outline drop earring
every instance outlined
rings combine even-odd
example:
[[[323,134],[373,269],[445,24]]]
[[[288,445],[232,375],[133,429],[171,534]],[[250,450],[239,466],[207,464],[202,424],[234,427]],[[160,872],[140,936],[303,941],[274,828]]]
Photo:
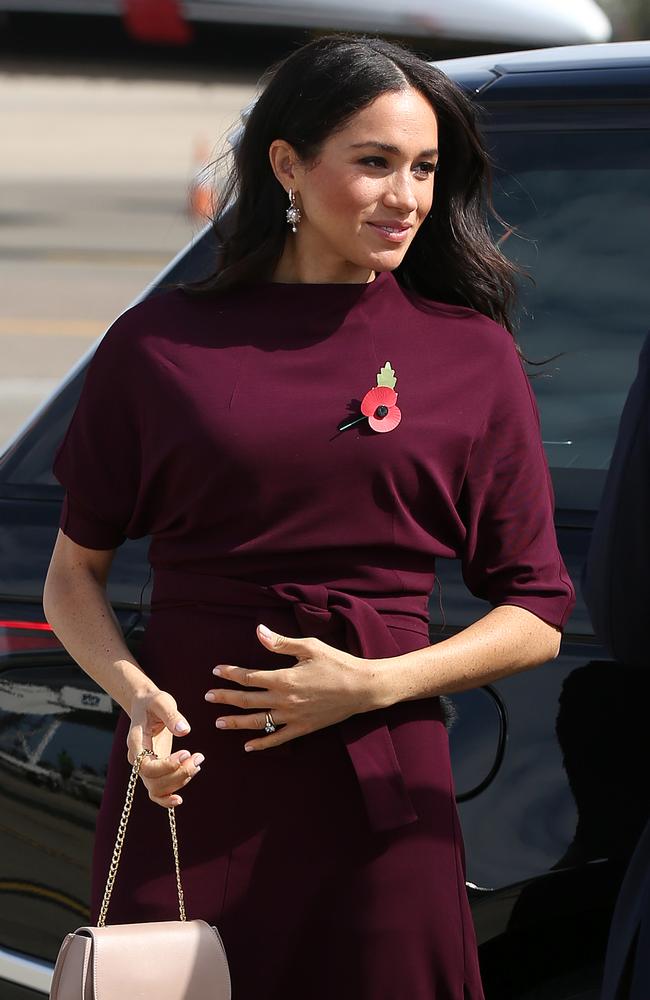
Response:
[[[289,208],[286,209],[286,220],[289,225],[291,225],[293,233],[297,233],[297,223],[299,223],[301,219],[301,213],[295,202],[295,195],[292,188],[289,188],[288,194],[289,200]]]

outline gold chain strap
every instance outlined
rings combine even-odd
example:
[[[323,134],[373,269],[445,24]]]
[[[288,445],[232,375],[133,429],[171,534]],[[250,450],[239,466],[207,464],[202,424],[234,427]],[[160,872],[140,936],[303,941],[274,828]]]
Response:
[[[127,789],[125,804],[119,826],[116,841],[97,926],[102,928],[105,924],[105,919],[119,862],[129,815],[142,759],[147,755],[157,756],[152,750],[143,749],[137,756],[133,766]],[[176,877],[178,896],[180,920],[186,921],[183,892],[181,881],[175,815],[173,807],[168,807],[168,811],[175,862]]]

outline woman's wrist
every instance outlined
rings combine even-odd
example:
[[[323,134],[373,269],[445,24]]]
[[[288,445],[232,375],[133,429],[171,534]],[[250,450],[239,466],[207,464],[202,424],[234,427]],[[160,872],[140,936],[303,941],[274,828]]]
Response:
[[[115,699],[129,715],[135,701],[149,696],[156,693],[159,689],[152,679],[132,660],[120,660],[115,662],[115,667],[118,677],[118,682],[116,686],[118,695]]]
[[[385,658],[373,660],[365,660],[364,679],[365,691],[370,710],[389,707],[398,702],[423,698],[437,697],[444,692],[436,667],[440,668],[440,651],[435,643],[412,651]]]
[[[401,699],[399,692],[399,681],[403,667],[401,656],[374,659],[362,659],[362,696],[365,707],[363,711],[371,711],[388,707]]]

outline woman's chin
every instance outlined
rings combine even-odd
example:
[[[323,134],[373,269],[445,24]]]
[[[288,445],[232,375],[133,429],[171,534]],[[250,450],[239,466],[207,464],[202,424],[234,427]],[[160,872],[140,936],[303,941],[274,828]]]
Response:
[[[374,252],[368,257],[367,266],[377,271],[382,271],[393,270],[399,266],[405,257],[405,251],[402,248],[384,251]]]

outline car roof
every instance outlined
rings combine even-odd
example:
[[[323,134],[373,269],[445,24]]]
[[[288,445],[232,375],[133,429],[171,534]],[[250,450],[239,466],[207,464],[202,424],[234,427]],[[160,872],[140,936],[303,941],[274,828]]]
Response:
[[[534,86],[534,78],[542,82],[546,73],[572,71],[599,71],[636,69],[646,70],[650,68],[650,40],[636,41],[581,44],[502,52],[442,60],[433,60],[432,64],[475,93],[481,92],[492,83],[505,77],[512,79],[518,74],[527,74],[530,85]]]
[[[633,65],[650,67],[650,40],[583,44],[493,53],[475,56],[433,61],[434,65],[453,75],[486,71],[500,75],[515,73],[545,72],[559,70],[623,68]]]

